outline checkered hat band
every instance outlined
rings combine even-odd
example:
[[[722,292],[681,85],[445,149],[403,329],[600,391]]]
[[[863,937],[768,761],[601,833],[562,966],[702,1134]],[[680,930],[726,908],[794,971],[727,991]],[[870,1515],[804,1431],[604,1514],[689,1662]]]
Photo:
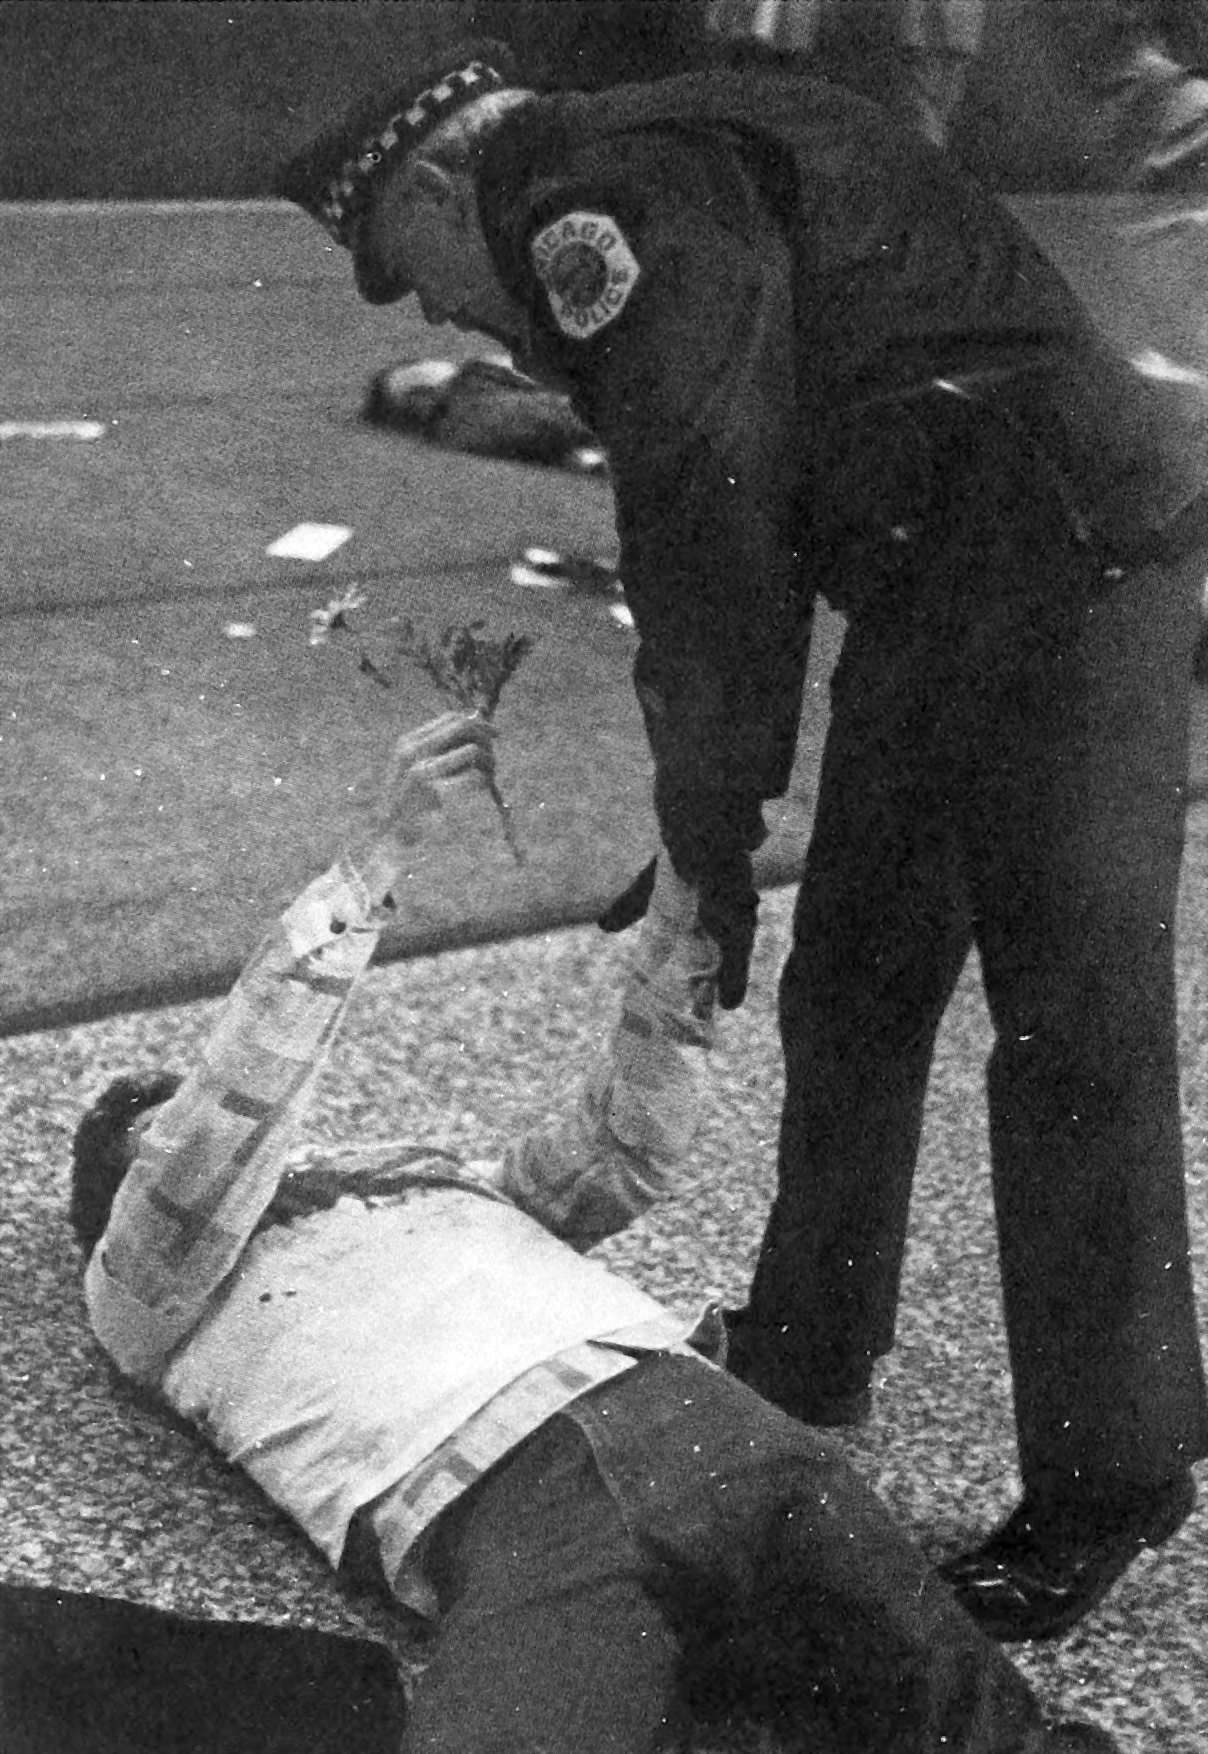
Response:
[[[474,61],[459,70],[448,73],[439,82],[415,95],[349,158],[329,185],[318,216],[332,236],[346,248],[350,243],[352,222],[369,202],[373,186],[387,164],[419,143],[441,121],[474,99],[505,86],[503,76],[483,61]]]

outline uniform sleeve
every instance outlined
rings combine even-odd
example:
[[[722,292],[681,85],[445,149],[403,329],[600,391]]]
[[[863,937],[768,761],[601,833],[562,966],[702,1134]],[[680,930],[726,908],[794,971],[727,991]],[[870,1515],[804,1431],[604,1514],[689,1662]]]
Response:
[[[148,1386],[157,1387],[170,1353],[198,1322],[212,1293],[229,1274],[277,1189],[285,1133],[343,1017],[352,989],[372,956],[384,919],[359,871],[343,860],[309,885],[260,945],[232,990],[195,1066],[172,1099],[156,1110],[141,1136],[136,1160],[120,1186],[104,1237],[93,1254],[86,1279],[86,1298],[95,1333],[122,1370]]]
[[[675,860],[675,826],[661,805],[668,796],[693,799],[695,810],[751,823],[750,804],[783,793],[792,767],[809,636],[811,600],[794,543],[800,506],[792,268],[789,242],[761,201],[740,152],[715,128],[688,144],[676,132],[623,139],[566,178],[530,190],[520,252],[532,322],[534,369],[570,386],[577,407],[610,453],[621,542],[621,573],[641,643],[634,676],[656,764],[661,825]]]

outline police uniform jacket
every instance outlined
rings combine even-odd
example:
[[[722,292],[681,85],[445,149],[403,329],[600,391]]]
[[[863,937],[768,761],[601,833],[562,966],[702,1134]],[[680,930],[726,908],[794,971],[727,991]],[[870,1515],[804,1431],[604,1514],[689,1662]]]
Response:
[[[784,792],[792,766],[815,589],[843,604],[844,577],[926,516],[928,439],[944,395],[974,396],[1014,428],[1061,494],[1077,533],[1111,560],[1152,542],[1199,491],[1182,435],[1160,402],[1160,387],[1140,377],[1098,337],[1069,287],[1006,210],[877,106],[799,71],[716,69],[601,93],[542,96],[510,115],[491,140],[479,181],[483,224],[500,278],[529,315],[527,370],[563,387],[611,455],[625,590],[641,642],[634,675],[656,764],[656,799],[663,836],[681,872],[690,877],[764,836],[759,804]]]

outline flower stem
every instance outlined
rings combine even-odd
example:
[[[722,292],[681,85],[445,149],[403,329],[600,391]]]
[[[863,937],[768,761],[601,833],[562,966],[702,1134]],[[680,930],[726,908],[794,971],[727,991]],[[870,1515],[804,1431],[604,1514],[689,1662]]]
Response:
[[[516,863],[522,867],[526,862],[524,851],[516,837],[512,816],[512,808],[503,797],[492,773],[487,781],[489,791],[500,817],[504,837]]]

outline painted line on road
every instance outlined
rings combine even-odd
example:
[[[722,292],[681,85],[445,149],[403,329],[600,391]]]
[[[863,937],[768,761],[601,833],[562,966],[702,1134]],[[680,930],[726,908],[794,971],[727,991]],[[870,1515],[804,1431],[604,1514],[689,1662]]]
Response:
[[[106,426],[102,422],[86,420],[63,420],[57,421],[18,420],[14,421],[0,421],[0,442],[17,439],[52,440],[70,439],[77,440],[95,440],[105,434]]]
[[[1136,220],[1122,222],[1119,228],[1120,234],[1127,237],[1144,237],[1178,228],[1192,226],[1203,226],[1208,224],[1208,209],[1201,206],[1194,208],[1181,207],[1173,211]]]
[[[276,596],[310,594],[314,583],[304,583],[306,573],[276,574],[275,580],[266,577],[267,569],[254,566],[230,582],[210,582],[190,586],[182,584],[165,589],[109,590],[99,595],[55,597],[48,591],[9,590],[0,601],[0,622],[22,619],[44,619],[57,615],[106,613],[116,608],[137,608],[199,604],[256,595],[257,602]],[[508,564],[506,554],[489,554],[478,557],[418,567],[359,564],[357,581],[387,587],[421,588],[437,579],[487,579],[492,583]]]
[[[1201,372],[1172,360],[1155,348],[1148,348],[1131,358],[1130,363],[1140,374],[1157,380],[1203,386],[1208,382]]]

